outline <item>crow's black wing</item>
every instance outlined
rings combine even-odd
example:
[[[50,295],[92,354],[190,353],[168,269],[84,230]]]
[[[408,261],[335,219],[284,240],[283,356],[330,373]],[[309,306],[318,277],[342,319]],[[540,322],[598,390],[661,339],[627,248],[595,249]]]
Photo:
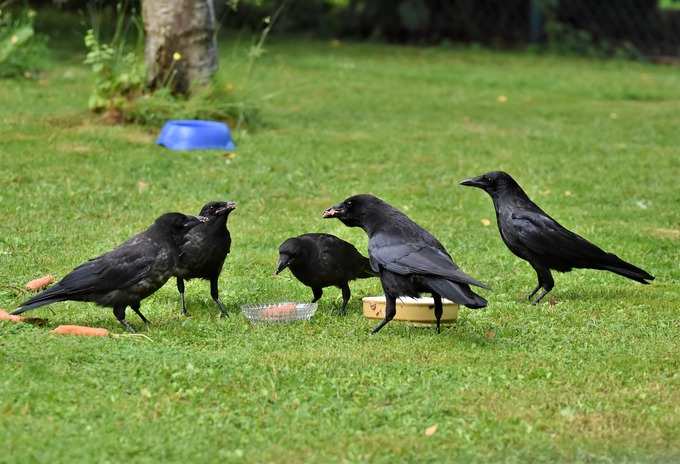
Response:
[[[529,212],[514,212],[511,217],[513,227],[522,246],[534,255],[551,264],[555,265],[558,270],[560,266],[565,267],[587,266],[608,261],[610,254],[578,235],[565,228],[548,216]]]
[[[62,279],[59,283],[65,293],[76,295],[81,294],[105,292],[125,288],[138,282],[148,276],[160,250],[156,243],[143,237],[135,237],[114,250],[98,257],[92,259],[80,265]]]
[[[377,272],[382,267],[394,273],[403,275],[414,274],[438,276],[455,282],[464,283],[481,287],[488,288],[487,286],[461,271],[445,252],[427,243],[390,242],[377,233],[369,242],[369,253],[372,269]]]

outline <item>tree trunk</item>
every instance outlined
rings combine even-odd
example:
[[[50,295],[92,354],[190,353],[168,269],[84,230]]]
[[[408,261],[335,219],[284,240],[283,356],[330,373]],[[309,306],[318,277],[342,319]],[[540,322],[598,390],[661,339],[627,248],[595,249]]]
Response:
[[[206,82],[216,71],[218,67],[215,12],[213,0],[142,0],[142,11],[145,33],[145,58],[149,88],[154,89],[168,85],[174,93],[187,94],[192,83]]]

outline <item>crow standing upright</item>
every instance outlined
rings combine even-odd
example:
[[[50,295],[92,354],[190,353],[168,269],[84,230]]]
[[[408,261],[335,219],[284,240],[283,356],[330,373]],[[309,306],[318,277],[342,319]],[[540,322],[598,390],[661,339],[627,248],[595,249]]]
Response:
[[[645,271],[621,259],[612,253],[608,253],[562,226],[534,203],[530,199],[513,178],[505,172],[498,171],[484,174],[477,177],[462,181],[461,185],[481,188],[491,196],[495,208],[498,226],[502,239],[512,253],[530,263],[538,276],[538,284],[528,297],[529,301],[542,288],[543,290],[531,304],[537,304],[554,286],[554,281],[550,271],[568,272],[575,268],[586,268],[610,271],[646,285],[655,278]]]
[[[185,243],[181,245],[179,264],[176,270],[177,287],[180,294],[183,314],[187,314],[184,295],[185,288],[184,281],[194,278],[204,279],[210,281],[210,293],[222,315],[228,316],[228,312],[219,298],[218,279],[227,255],[230,251],[231,239],[227,224],[228,215],[236,208],[236,203],[232,201],[215,201],[205,204],[198,215],[208,220],[193,229],[186,235]]]
[[[128,305],[148,325],[148,321],[139,310],[141,301],[163,286],[172,275],[178,262],[179,246],[188,231],[201,222],[199,219],[178,213],[168,213],[159,217],[148,229],[125,242],[114,250],[86,262],[77,267],[57,283],[22,304],[13,314],[19,314],[46,305],[62,301],[75,301],[94,302],[100,306],[111,307],[116,318],[130,333],[135,331],[125,319],[125,310]]]
[[[296,278],[305,285],[311,288],[314,296],[312,302],[319,300],[323,293],[323,288],[330,286],[335,286],[341,289],[343,302],[340,312],[344,315],[351,293],[348,282],[355,279],[377,277],[377,273],[372,270],[368,259],[359,253],[353,245],[335,236],[321,233],[309,233],[287,239],[279,246],[279,257],[276,274],[288,267]]]
[[[434,308],[438,333],[443,309],[441,296],[470,308],[482,308],[486,306],[486,300],[472,291],[470,285],[486,288],[485,285],[461,271],[438,240],[400,211],[375,196],[364,194],[350,197],[339,204],[325,210],[323,214],[324,218],[337,218],[350,227],[361,227],[369,237],[368,249],[372,269],[380,274],[381,283],[386,297],[385,319],[372,330],[375,334],[396,315],[396,298],[402,296],[418,297],[421,292],[430,292],[434,300]]]

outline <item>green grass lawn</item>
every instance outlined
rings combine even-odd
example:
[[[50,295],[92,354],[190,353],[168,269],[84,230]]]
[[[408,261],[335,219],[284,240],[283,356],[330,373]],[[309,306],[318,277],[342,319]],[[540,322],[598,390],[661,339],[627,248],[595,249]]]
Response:
[[[0,306],[11,310],[28,295],[21,289],[26,281],[49,272],[60,278],[78,264],[117,245],[167,211],[197,212],[208,199],[238,200],[239,208],[229,220],[234,245],[221,277],[222,297],[233,317],[219,319],[205,282],[191,281],[186,289],[191,318],[181,317],[174,280],[141,304],[153,324],[146,333],[153,341],[128,338],[89,339],[52,336],[47,330],[60,324],[92,325],[122,332],[111,312],[88,304],[63,303],[28,314],[50,319],[47,328],[0,323],[0,462],[207,462],[676,462],[680,457],[680,79],[678,68],[477,50],[284,41],[270,44],[248,92],[269,97],[260,104],[267,127],[238,135],[238,157],[229,159],[219,152],[173,153],[154,146],[154,129],[105,125],[85,111],[91,79],[79,56],[64,55],[37,81],[0,81]],[[492,286],[487,311],[462,310],[458,324],[436,331],[391,323],[376,336],[368,335],[373,324],[361,315],[361,297],[381,294],[378,279],[355,282],[348,316],[335,316],[341,291],[328,289],[312,322],[292,325],[252,327],[239,313],[240,304],[280,299],[308,300],[312,294],[287,272],[274,278],[278,244],[291,235],[315,231],[334,233],[366,251],[365,233],[319,217],[323,209],[354,193],[376,193],[435,234],[465,271]],[[563,224],[658,277],[649,287],[608,273],[582,270],[556,276],[550,304],[530,307],[524,298],[536,283],[530,265],[513,257],[500,240],[490,199],[481,191],[457,186],[459,180],[497,168],[511,172],[533,199]],[[224,71],[237,83],[244,68],[231,65],[245,50],[222,43]],[[436,434],[425,436],[425,428],[437,424]],[[129,310],[128,320],[140,328],[138,318]]]

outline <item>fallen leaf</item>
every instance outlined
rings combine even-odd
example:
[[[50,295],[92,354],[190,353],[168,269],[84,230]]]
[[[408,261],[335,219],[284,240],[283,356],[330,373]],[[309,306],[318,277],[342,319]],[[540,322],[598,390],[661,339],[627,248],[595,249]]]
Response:
[[[489,226],[491,223],[490,219],[484,218],[480,220],[483,226]]]
[[[234,152],[228,152],[224,154],[223,157],[229,160],[231,160],[235,159],[238,155]]]
[[[437,424],[435,424],[431,426],[426,428],[425,431],[425,435],[428,436],[432,436],[437,430]]]
[[[46,287],[55,281],[54,277],[51,275],[47,275],[30,281],[25,286],[27,290],[32,291],[37,291],[42,289]]]
[[[485,338],[490,339],[491,339],[495,338],[496,334],[496,332],[490,329],[487,329],[485,333]]]
[[[138,192],[141,194],[142,193],[147,190],[150,184],[147,182],[143,180],[139,180],[137,183]]]
[[[552,307],[556,305],[558,301],[556,298],[552,297],[550,297],[548,301],[550,307]]]
[[[506,103],[508,100],[507,96],[503,95],[501,95],[497,97],[497,101],[500,103]]]
[[[572,192],[568,190],[564,192],[564,195],[567,196],[572,196]]]

